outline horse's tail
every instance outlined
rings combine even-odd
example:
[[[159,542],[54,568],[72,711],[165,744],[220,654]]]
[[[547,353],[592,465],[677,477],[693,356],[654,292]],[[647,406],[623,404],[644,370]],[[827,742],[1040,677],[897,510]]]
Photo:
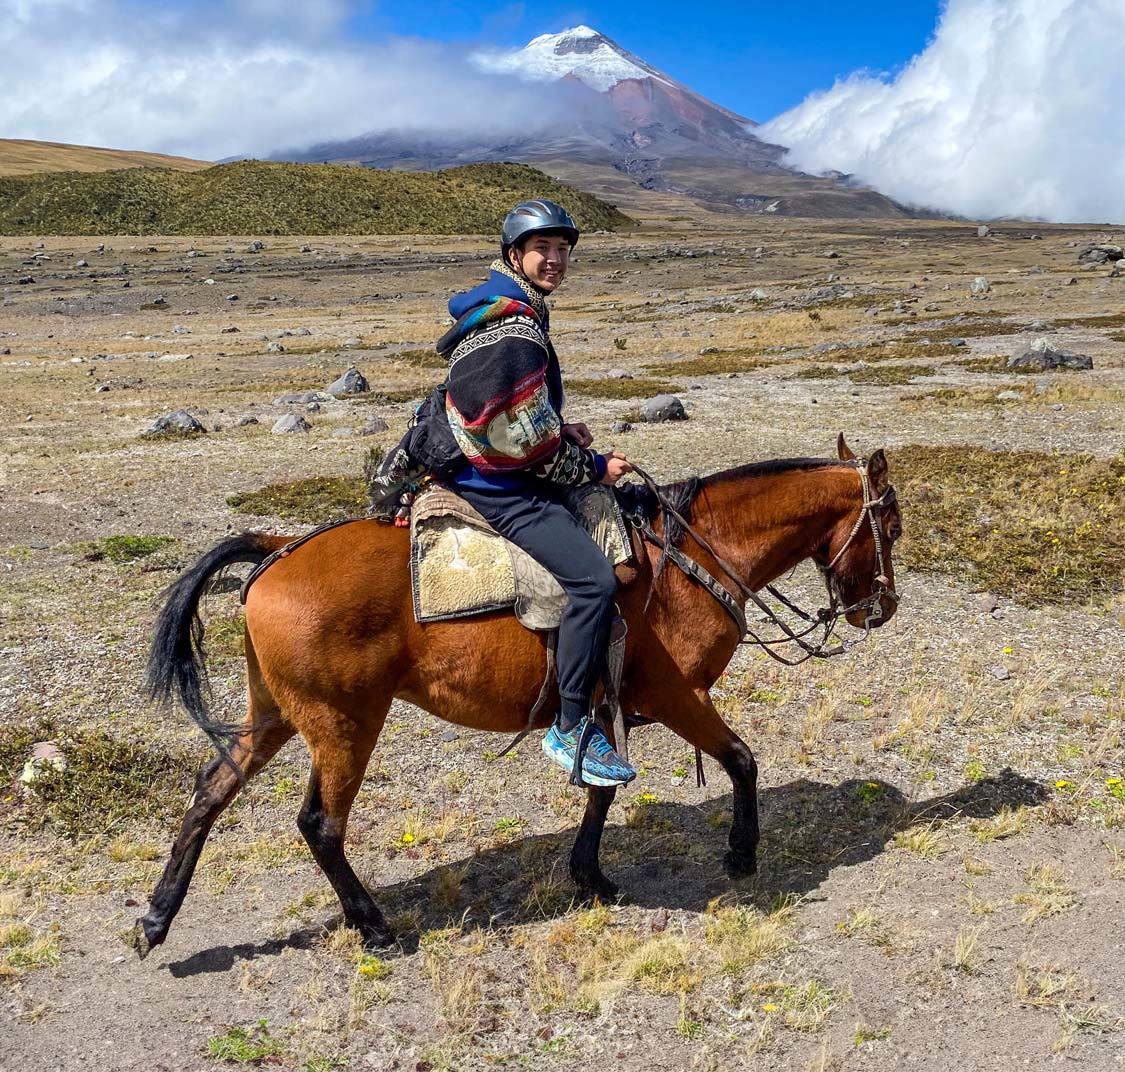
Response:
[[[208,688],[203,641],[204,627],[198,612],[199,601],[212,577],[228,566],[239,562],[260,563],[271,553],[289,543],[293,538],[247,533],[223,541],[204,555],[166,589],[164,604],[157,617],[146,669],[146,690],[154,701],[166,706],[176,698],[224,759],[230,761],[229,744],[241,729],[235,724],[211,720],[207,700]]]

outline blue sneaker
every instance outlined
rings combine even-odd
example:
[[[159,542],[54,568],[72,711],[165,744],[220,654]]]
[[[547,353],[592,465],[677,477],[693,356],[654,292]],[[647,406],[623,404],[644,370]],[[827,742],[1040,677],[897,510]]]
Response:
[[[615,751],[602,729],[595,724],[588,730],[588,742],[582,765],[582,779],[587,785],[606,786],[624,786],[636,777],[637,771]],[[576,751],[584,723],[580,723],[570,732],[562,732],[556,722],[543,738],[542,747],[546,755],[569,774],[573,772]]]

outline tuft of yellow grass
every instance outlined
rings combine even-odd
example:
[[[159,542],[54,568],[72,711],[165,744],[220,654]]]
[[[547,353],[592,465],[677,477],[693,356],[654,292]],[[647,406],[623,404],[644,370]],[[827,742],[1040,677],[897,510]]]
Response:
[[[937,823],[932,823],[927,825],[918,824],[896,834],[893,840],[896,846],[924,859],[935,860],[941,857],[949,848],[949,838]]]
[[[978,969],[978,950],[981,927],[964,925],[959,930],[954,943],[952,964],[955,969],[970,974],[975,974]]]
[[[1076,899],[1073,889],[1066,883],[1064,874],[1057,865],[1045,862],[1031,866],[1025,874],[1025,881],[1031,889],[1013,896],[1013,904],[1026,906],[1027,910],[1021,919],[1025,923],[1034,923],[1046,917],[1062,913],[1075,905]]]
[[[704,939],[719,957],[722,971],[732,974],[738,974],[753,965],[777,956],[793,946],[791,934],[795,905],[790,901],[769,914],[764,914],[750,906],[741,905],[722,907],[713,902],[704,921]]]
[[[1026,832],[1030,824],[1032,813],[1023,805],[1014,809],[1004,806],[990,819],[972,820],[969,829],[978,842],[984,844],[1017,836]]]

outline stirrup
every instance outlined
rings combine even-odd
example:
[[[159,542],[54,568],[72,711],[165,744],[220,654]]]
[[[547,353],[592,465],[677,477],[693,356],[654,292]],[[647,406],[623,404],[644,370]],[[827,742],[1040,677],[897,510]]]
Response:
[[[593,732],[598,728],[594,720],[587,715],[580,721],[574,763],[569,778],[569,784],[582,788],[589,788],[588,784],[582,779],[582,770],[585,755],[588,749]]]

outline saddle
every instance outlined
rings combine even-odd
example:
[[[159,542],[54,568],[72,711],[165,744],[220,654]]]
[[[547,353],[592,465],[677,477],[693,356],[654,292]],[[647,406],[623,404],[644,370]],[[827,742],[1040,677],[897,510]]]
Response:
[[[429,483],[413,501],[410,519],[411,546],[410,563],[414,612],[417,622],[430,622],[456,619],[510,608],[525,627],[539,632],[557,629],[567,599],[556,579],[529,555],[499,535],[470,504],[442,484]],[[617,499],[609,487],[593,484],[573,489],[566,495],[566,504],[614,567],[632,559],[631,542]]]

